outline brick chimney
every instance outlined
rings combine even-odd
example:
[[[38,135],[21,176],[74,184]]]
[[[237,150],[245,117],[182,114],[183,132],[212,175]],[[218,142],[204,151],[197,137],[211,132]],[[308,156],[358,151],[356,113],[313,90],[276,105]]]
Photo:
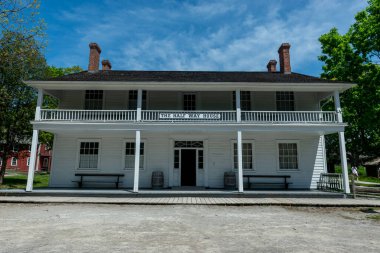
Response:
[[[102,70],[111,70],[112,66],[110,61],[108,60],[102,60],[101,64],[102,62]]]
[[[89,62],[88,71],[97,71],[99,70],[99,66],[100,56],[101,50],[97,43],[91,43],[89,44],[90,50]]]
[[[268,72],[276,72],[276,67],[277,61],[275,60],[270,60],[267,65]]]
[[[290,55],[289,53],[290,45],[289,43],[282,43],[279,49],[278,49],[280,65],[280,72],[281,72],[285,74],[291,74]]]

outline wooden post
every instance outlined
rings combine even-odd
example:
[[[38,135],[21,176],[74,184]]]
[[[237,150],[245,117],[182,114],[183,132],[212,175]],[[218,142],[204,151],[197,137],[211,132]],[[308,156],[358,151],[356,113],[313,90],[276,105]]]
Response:
[[[237,89],[235,92],[236,109],[236,118],[237,122],[241,122],[241,110],[240,93],[240,89]]]
[[[142,99],[142,89],[138,89],[137,98],[137,112],[136,119],[137,121],[141,121],[141,115]]]
[[[244,189],[243,188],[243,172],[242,155],[242,133],[241,131],[237,131],[237,142],[238,160],[238,191],[241,193],[243,193]]]
[[[27,192],[31,192],[33,189],[33,184],[35,168],[36,164],[37,152],[38,139],[39,131],[36,129],[34,129],[33,132],[30,157],[28,172],[28,175],[26,189]],[[39,88],[38,93],[37,102],[35,116],[35,121],[36,121],[40,120],[41,116],[41,108],[43,101],[43,90]]]
[[[348,176],[348,172],[347,159],[346,152],[345,139],[344,132],[338,132],[339,139],[340,153],[341,162],[343,179],[344,193],[349,194],[350,192],[349,181]],[[335,108],[338,115],[338,122],[341,123],[343,122],[341,107],[340,103],[339,92],[335,90],[334,95]]]
[[[140,132],[138,129],[136,132],[135,149],[135,159],[134,176],[134,183],[133,192],[137,193],[139,188],[139,167],[140,161],[140,143],[141,139],[140,138]]]

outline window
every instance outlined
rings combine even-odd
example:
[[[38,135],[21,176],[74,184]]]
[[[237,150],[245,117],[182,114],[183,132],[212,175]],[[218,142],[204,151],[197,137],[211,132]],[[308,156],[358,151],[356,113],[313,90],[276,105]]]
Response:
[[[192,111],[196,110],[196,95],[194,94],[183,94],[183,109],[186,111]]]
[[[100,142],[80,142],[80,152],[79,165],[79,169],[95,169],[98,167],[99,143]]]
[[[0,157],[0,166],[2,166],[2,157]]]
[[[134,169],[135,165],[135,142],[126,142],[125,151],[125,168],[128,169]],[[144,146],[145,146],[143,142],[141,142],[140,145],[140,161],[139,168],[142,169],[144,168]]]
[[[252,143],[242,143],[242,153],[243,169],[253,169],[253,147]],[[234,158],[233,156],[234,162],[234,168],[237,169],[238,167],[238,154],[237,145],[236,141],[233,145],[234,153],[233,151]]]
[[[203,148],[203,141],[175,141],[174,147],[177,148]]]
[[[27,160],[27,166],[31,165],[30,164],[30,157],[28,157]]]
[[[136,90],[131,90],[129,91],[129,95],[128,106],[129,110],[135,110],[137,109],[138,91]],[[143,90],[142,93],[142,106],[141,104],[142,110],[146,110],[146,106],[147,92]]]
[[[101,90],[86,90],[85,97],[85,110],[102,110],[103,106],[103,91]]]
[[[250,111],[251,109],[251,92],[249,91],[241,91],[240,94],[240,103],[241,111]],[[233,110],[236,110],[236,93],[237,92],[233,91]]]
[[[277,111],[293,111],[295,110],[294,93],[295,92],[276,92],[276,105]]]
[[[17,166],[17,158],[16,157],[12,157],[11,162],[11,166]]]
[[[42,167],[44,168],[48,168],[49,160],[49,158],[44,158],[43,160]]]
[[[18,152],[19,150],[19,146],[17,145],[13,145],[12,150],[14,152]]]
[[[279,161],[279,169],[284,170],[297,170],[298,168],[298,158],[297,143],[278,143]]]

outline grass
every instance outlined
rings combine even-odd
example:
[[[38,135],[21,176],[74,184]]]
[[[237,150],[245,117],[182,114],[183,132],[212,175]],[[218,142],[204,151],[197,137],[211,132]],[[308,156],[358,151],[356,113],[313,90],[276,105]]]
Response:
[[[0,186],[1,189],[25,189],[27,181],[27,174],[23,174],[20,173],[12,175],[7,175],[5,176],[3,184],[1,185]],[[33,187],[36,188],[48,187],[49,178],[49,174],[45,172],[40,172],[42,173],[35,173]]]
[[[363,181],[368,182],[379,183],[380,185],[380,178],[370,177],[367,176],[365,168],[366,167],[360,166],[358,168],[359,177],[359,181]],[[335,172],[337,173],[341,173],[341,166],[335,166]],[[351,174],[351,169],[349,166],[349,174]]]

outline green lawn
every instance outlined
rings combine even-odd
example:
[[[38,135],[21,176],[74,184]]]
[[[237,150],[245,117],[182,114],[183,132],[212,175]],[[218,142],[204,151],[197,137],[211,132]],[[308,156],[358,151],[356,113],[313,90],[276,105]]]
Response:
[[[379,178],[371,177],[367,177],[365,167],[361,166],[359,166],[358,169],[359,177],[359,181],[364,181],[369,182],[380,183],[380,179]],[[335,172],[337,173],[341,173],[341,166],[335,166]],[[351,167],[349,167],[349,175],[351,175]]]
[[[27,174],[23,174],[19,173],[18,174],[10,175],[6,175],[4,179],[4,183],[0,186],[0,188],[7,189],[25,189],[27,180]],[[46,187],[48,186],[49,178],[49,174],[45,172],[40,172],[42,173],[35,173],[34,182],[33,187],[36,188]]]

